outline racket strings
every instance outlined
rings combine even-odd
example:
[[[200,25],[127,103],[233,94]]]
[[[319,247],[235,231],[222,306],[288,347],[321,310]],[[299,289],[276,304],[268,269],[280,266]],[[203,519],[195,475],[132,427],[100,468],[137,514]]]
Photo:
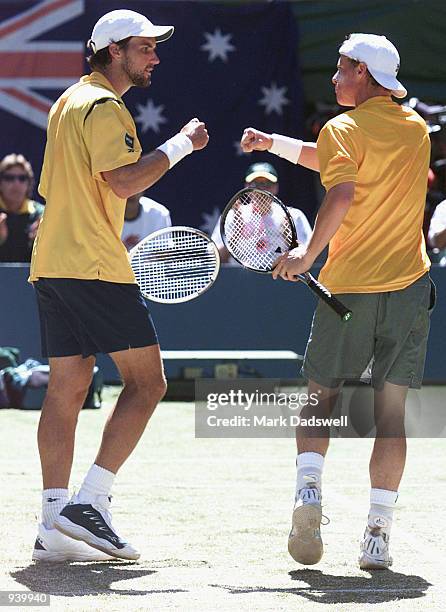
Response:
[[[200,294],[214,281],[218,271],[219,264],[216,249],[207,237],[189,231],[179,230],[172,230],[149,239],[141,244],[137,251],[132,257],[132,267],[141,290],[148,298],[160,301],[180,301]]]
[[[274,199],[271,195],[261,192],[247,192],[239,195],[224,219],[224,232],[228,249],[235,258],[246,267],[261,271],[270,271],[277,257],[291,248],[294,240],[293,230],[289,220],[283,208]]]

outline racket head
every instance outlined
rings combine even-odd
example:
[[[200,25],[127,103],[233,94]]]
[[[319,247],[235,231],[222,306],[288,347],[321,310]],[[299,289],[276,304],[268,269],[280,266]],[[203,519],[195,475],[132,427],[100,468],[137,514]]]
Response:
[[[244,267],[260,273],[269,273],[273,270],[275,260],[283,253],[298,246],[296,230],[293,220],[286,206],[272,193],[257,188],[244,188],[235,194],[230,200],[224,210],[221,218],[220,231],[224,244],[234,259]]]
[[[218,249],[214,242],[202,231],[185,226],[174,226],[158,230],[149,235],[132,248],[129,254],[130,263],[142,294],[148,299],[155,302],[167,304],[182,303],[194,299],[209,289],[215,281],[218,275],[220,267],[220,257]]]

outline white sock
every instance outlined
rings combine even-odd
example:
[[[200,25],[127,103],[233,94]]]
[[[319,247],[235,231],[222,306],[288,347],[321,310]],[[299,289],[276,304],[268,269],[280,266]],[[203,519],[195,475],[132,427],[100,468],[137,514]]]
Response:
[[[321,454],[313,452],[305,452],[297,455],[296,464],[297,469],[296,490],[295,500],[297,501],[301,495],[300,492],[307,487],[311,479],[316,480],[317,482],[317,488],[320,495],[321,489],[321,481],[324,458]],[[315,499],[315,502],[320,501]]]
[[[98,495],[109,495],[114,481],[115,475],[114,473],[103,468],[95,464],[93,464],[89,470],[83,482],[78,494],[78,498],[81,503],[93,503]]]
[[[55,488],[51,489],[44,489],[42,495],[42,523],[46,529],[50,529],[54,528],[54,521],[61,511],[67,504],[69,500],[68,493],[68,489],[62,488]]]
[[[372,488],[370,495],[370,508],[368,518],[368,523],[369,527],[382,527],[385,533],[390,534],[393,517],[393,512],[396,506],[396,502],[398,498],[398,492],[382,489]]]

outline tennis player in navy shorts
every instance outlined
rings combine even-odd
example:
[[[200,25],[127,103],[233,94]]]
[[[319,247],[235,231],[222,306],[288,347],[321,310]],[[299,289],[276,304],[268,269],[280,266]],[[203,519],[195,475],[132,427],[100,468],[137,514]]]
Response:
[[[155,26],[144,16],[129,10],[115,10],[103,16],[95,25],[88,45],[91,53],[88,59],[92,72],[62,94],[50,110],[45,154],[39,192],[46,200],[46,207],[34,246],[30,278],[35,286],[40,313],[43,352],[50,360],[50,379],[39,425],[38,441],[43,477],[43,511],[33,555],[34,560],[59,561],[71,560],[136,559],[141,555],[132,545],[118,535],[112,525],[110,510],[110,493],[116,473],[136,446],[157,404],[165,393],[166,385],[157,337],[145,303],[136,284],[121,235],[127,198],[150,187],[185,156],[206,146],[208,137],[205,125],[196,118],[191,120],[175,135],[149,154],[142,156],[134,122],[121,97],[133,86],[147,87],[158,64],[157,44],[166,41],[173,33],[173,26]],[[106,423],[100,449],[77,494],[69,500],[68,487],[72,464],[77,420],[91,381],[96,353],[109,353],[120,372],[124,387]]]

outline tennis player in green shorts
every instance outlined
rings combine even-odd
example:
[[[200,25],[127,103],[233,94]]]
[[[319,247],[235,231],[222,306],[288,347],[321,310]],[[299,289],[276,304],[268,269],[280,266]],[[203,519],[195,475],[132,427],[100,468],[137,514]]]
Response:
[[[148,87],[159,62],[156,45],[165,41],[173,34],[173,26],[155,26],[143,15],[127,10],[115,10],[101,17],[94,27],[89,45],[91,73],[69,88],[54,104],[49,115],[47,141],[39,191],[47,202],[34,246],[30,276],[35,288],[40,314],[43,355],[49,358],[50,378],[39,425],[38,440],[43,479],[42,518],[33,554],[35,561],[93,560],[114,558],[137,559],[141,554],[114,530],[110,513],[111,490],[116,474],[136,446],[157,404],[165,393],[166,385],[156,331],[134,277],[121,235],[127,198],[148,188],[187,155],[207,146],[208,136],[204,123],[194,118],[175,135],[149,154],[142,155],[134,121],[121,98],[132,86]],[[91,381],[96,352],[110,354],[122,377],[124,387],[106,423],[99,451],[77,494],[69,500],[68,485],[72,465],[77,419]]]
[[[370,363],[375,402],[376,437],[370,462],[371,494],[367,525],[360,549],[359,566],[363,569],[377,569],[390,567],[389,541],[393,515],[406,457],[406,441],[404,427],[405,402],[409,388],[419,388],[422,382],[429,326],[429,316],[434,300],[434,289],[428,274],[430,262],[427,256],[422,229],[430,151],[430,142],[425,123],[416,112],[395,102],[391,97],[404,98],[408,92],[397,79],[400,61],[397,48],[383,36],[367,34],[351,34],[340,47],[337,69],[332,79],[339,105],[354,108],[330,120],[322,129],[316,145],[247,127],[240,142],[244,151],[265,150],[319,172],[327,193],[318,213],[312,237],[308,245],[296,248],[279,258],[273,276],[295,282],[294,275],[308,271],[324,248],[329,244],[329,254],[319,278],[353,313],[352,321],[345,323],[322,302],[317,305],[302,370],[309,382],[309,393],[318,393],[320,400],[317,407],[306,406],[300,416],[329,416],[345,379],[357,380]],[[321,514],[321,483],[324,460],[329,444],[329,428],[306,428],[297,429],[297,471],[296,498],[288,544],[289,552],[296,561],[306,565],[316,564],[322,558],[323,548],[320,532]]]

